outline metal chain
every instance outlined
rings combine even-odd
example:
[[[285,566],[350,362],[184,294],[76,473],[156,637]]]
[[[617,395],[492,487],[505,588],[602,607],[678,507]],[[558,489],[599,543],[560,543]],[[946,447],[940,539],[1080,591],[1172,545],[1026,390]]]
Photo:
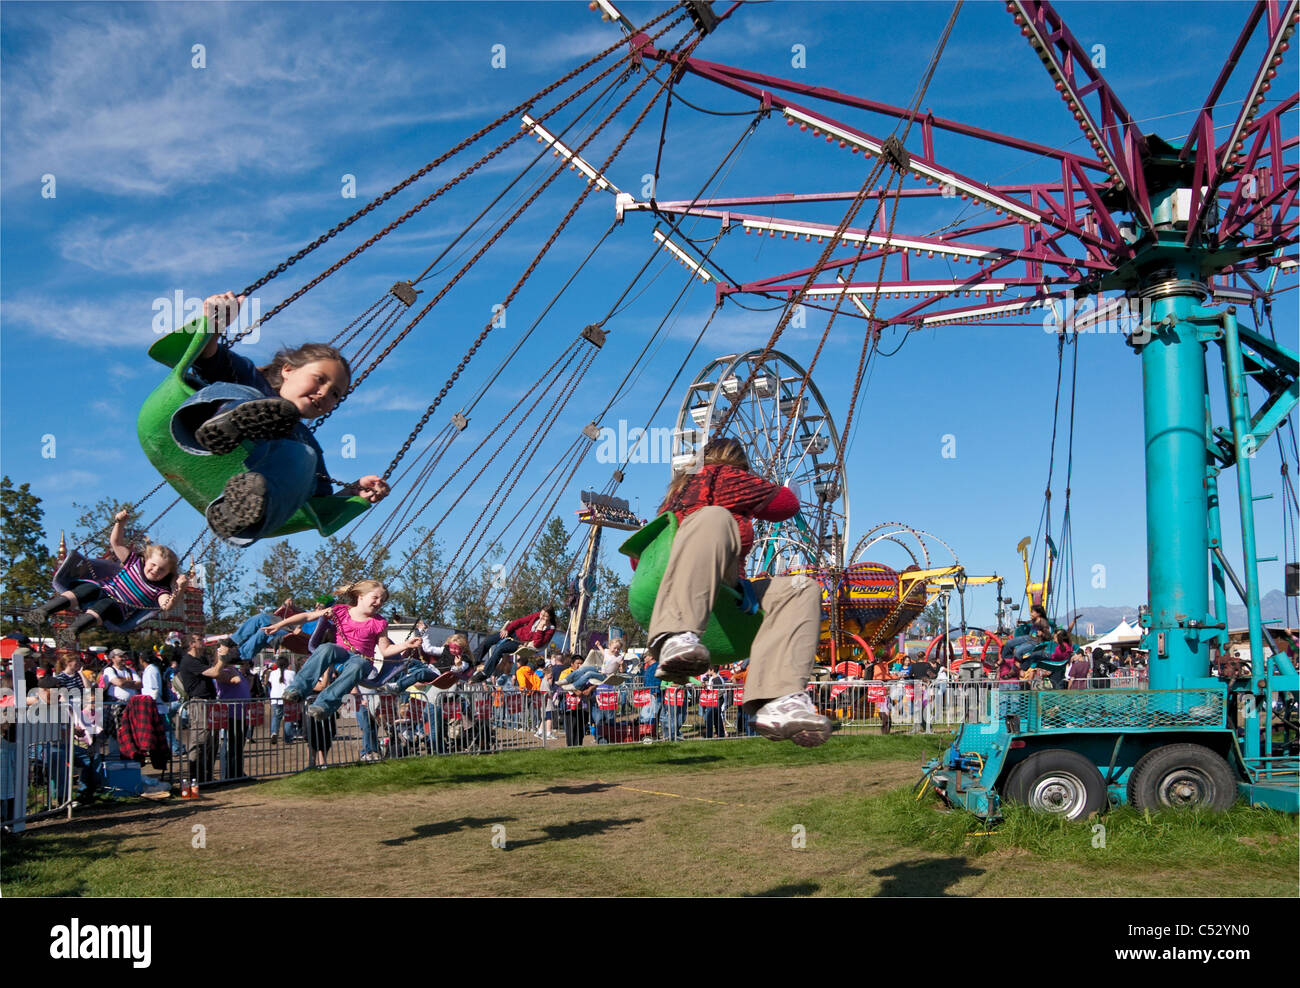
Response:
[[[496,323],[496,318],[489,321],[458,364],[448,381],[442,387],[383,474],[385,480],[396,467],[422,429],[488,336]],[[587,183],[584,189],[502,302],[503,309],[507,308],[540,263],[596,185]],[[457,279],[477,262],[514,221],[565,169],[561,167],[546,180],[514,215],[476,254],[457,275]],[[618,156],[664,90],[665,83],[661,83],[660,88],[643,109],[598,170],[602,174]],[[652,72],[645,77],[573,153],[579,154],[654,76]],[[451,287],[450,282],[422,311],[399,337],[392,341],[362,376],[361,381],[385,358],[411,328],[422,319]],[[696,37],[685,54],[690,53],[701,39]],[[688,38],[688,34],[674,46],[674,50]]]
[[[576,355],[578,342],[575,340],[525,394],[520,403],[536,390],[538,395],[510,432],[501,442],[492,454],[477,471],[470,481],[413,551],[417,551],[432,538],[440,526],[502,451],[532,413],[547,392],[541,387],[562,359],[564,365],[556,374],[557,383]],[[505,424],[504,418],[487,434],[462,462],[462,467],[467,464]],[[456,476],[455,472],[430,496],[415,514],[420,515],[449,484]],[[393,535],[383,547],[389,550],[406,529],[401,529]]]
[[[533,97],[502,114],[498,118],[423,167],[370,203],[268,272],[239,293],[248,296],[286,270],[291,266],[399,192],[480,139],[514,116],[611,54],[627,42],[621,37],[619,40],[563,77],[537,93]],[[258,324],[265,322],[308,289],[309,285],[270,311]],[[643,32],[668,15],[675,8],[671,7],[642,27]],[[230,342],[234,342],[252,331],[251,326]],[[377,238],[373,238],[364,246],[369,246]],[[403,222],[413,212],[403,217]],[[359,250],[348,257],[354,257]]]
[[[471,558],[520,479],[540,448],[540,443],[530,442],[528,455],[524,461],[504,476],[488,502],[498,505],[486,520],[478,537],[468,551],[464,562],[456,574],[448,582],[450,592],[454,592]],[[580,382],[598,354],[598,350],[592,349],[583,358],[571,376],[567,389],[559,403],[553,409],[549,417],[551,422],[557,419],[572,398]],[[448,565],[449,573],[452,565],[461,553],[459,549]],[[543,420],[534,432],[534,439],[547,421]],[[511,482],[502,497],[502,489],[508,478]]]
[[[79,551],[92,542],[98,542],[110,533],[115,522],[110,521],[108,525],[88,534],[74,546],[74,551]],[[134,503],[128,502],[123,505],[123,509],[129,509],[134,513],[147,501],[163,487],[167,485],[167,481],[163,479],[143,497]]]

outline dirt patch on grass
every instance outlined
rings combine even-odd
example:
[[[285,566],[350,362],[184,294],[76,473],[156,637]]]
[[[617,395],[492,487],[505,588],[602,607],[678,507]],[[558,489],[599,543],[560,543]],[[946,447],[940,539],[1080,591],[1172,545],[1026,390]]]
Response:
[[[856,829],[851,805],[916,781],[916,763],[910,760],[792,766],[721,767],[707,772],[603,774],[594,764],[584,775],[544,781],[509,779],[473,784],[424,784],[389,793],[322,797],[285,795],[257,784],[210,792],[200,801],[146,806],[67,828],[68,838],[82,831],[131,861],[132,876],[153,894],[432,896],[624,895],[755,896],[820,895],[915,896],[1173,894],[1224,894],[1226,876],[1140,870],[1140,878],[1068,862],[1043,860],[1015,847],[978,855],[927,851]],[[844,799],[842,819],[824,830],[798,823],[799,808],[814,800]],[[85,895],[98,892],[93,883],[81,887]]]

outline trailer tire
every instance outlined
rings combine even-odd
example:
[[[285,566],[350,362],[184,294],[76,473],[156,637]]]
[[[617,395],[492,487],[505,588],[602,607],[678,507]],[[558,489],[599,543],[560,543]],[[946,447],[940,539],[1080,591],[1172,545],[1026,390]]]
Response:
[[[1074,820],[1084,819],[1102,810],[1107,804],[1106,786],[1098,769],[1084,756],[1067,749],[1047,749],[1031,755],[1012,770],[1003,786],[1003,796],[1007,801],[1026,805],[1034,810]]]
[[[1151,751],[1139,760],[1130,776],[1127,790],[1129,803],[1138,809],[1147,810],[1198,807],[1220,812],[1228,810],[1238,799],[1237,781],[1231,768],[1223,757],[1202,745],[1186,743],[1164,745]]]

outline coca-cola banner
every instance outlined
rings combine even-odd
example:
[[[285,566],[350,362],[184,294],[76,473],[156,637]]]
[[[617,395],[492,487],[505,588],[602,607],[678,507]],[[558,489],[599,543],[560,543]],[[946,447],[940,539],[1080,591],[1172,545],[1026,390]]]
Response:
[[[685,688],[675,686],[664,689],[664,699],[666,704],[672,706],[680,706],[684,705],[685,699]]]
[[[633,690],[632,699],[633,706],[639,708],[647,706],[652,702],[653,695],[652,691],[644,689]]]
[[[699,705],[702,707],[717,707],[719,704],[719,691],[715,690],[702,690],[700,693]]]
[[[597,705],[599,709],[609,711],[618,709],[618,693],[615,691],[601,691],[596,694]]]
[[[869,702],[877,704],[884,702],[887,696],[887,688],[885,683],[881,682],[871,682],[867,688],[867,698]]]

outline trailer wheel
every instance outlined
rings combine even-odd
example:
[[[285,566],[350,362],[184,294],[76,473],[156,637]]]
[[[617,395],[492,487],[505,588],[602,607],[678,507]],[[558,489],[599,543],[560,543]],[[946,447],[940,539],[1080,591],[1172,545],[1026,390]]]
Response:
[[[1086,757],[1066,749],[1048,749],[1032,755],[1013,769],[1003,786],[1003,797],[1009,801],[1026,805],[1035,811],[1058,815],[1071,820],[1083,819],[1103,809],[1107,803],[1105,783],[1099,771]]]
[[[1128,800],[1135,808],[1156,810],[1171,808],[1199,807],[1219,811],[1228,810],[1238,799],[1237,781],[1226,759],[1202,745],[1179,743],[1162,746],[1148,753],[1139,760],[1132,773],[1128,785]]]

